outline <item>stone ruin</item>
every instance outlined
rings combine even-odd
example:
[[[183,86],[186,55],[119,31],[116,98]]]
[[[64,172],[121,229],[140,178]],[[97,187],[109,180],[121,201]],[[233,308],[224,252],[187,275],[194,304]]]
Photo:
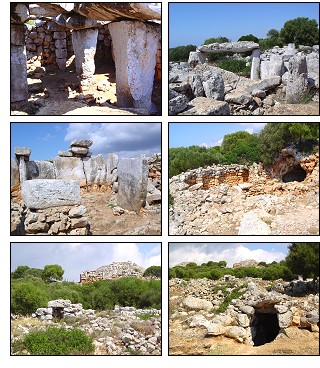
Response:
[[[302,46],[296,49],[294,44],[290,44],[284,48],[276,47],[261,54],[258,43],[246,41],[224,43],[216,43],[199,46],[195,52],[191,52],[187,63],[169,63],[169,115],[253,115],[272,114],[275,105],[279,104],[276,99],[284,101],[289,104],[302,103],[314,94],[313,101],[318,101],[319,79],[319,46],[308,47]],[[211,66],[207,63],[206,54],[211,53],[239,53],[252,51],[252,57],[243,58],[247,63],[251,63],[250,79],[245,78],[217,67]],[[234,58],[242,59],[240,55],[236,54]]]
[[[142,278],[145,269],[131,261],[126,262],[114,262],[108,265],[102,266],[95,270],[85,271],[80,272],[80,284],[84,283],[96,281],[101,280],[108,280],[117,279],[123,277],[131,277]]]
[[[205,279],[190,280],[184,287],[183,295],[186,295],[180,303],[176,304],[180,307],[175,311],[171,317],[172,321],[182,315],[190,328],[204,327],[206,331],[206,336],[223,336],[234,339],[238,342],[258,346],[268,343],[279,337],[290,337],[290,328],[306,329],[314,333],[319,333],[319,279],[314,282],[313,280],[285,282],[281,279],[275,281],[271,291],[267,291],[268,282],[260,279],[249,278],[239,279],[233,277],[227,285],[231,289],[242,286],[242,295],[238,298],[232,300],[225,312],[213,315],[212,310],[218,307],[224,299],[224,294],[221,290],[212,294],[212,288],[218,289],[221,285],[216,281]],[[169,289],[176,292],[182,287],[179,279],[173,279],[169,281]],[[301,301],[293,297],[304,297]]]
[[[95,64],[95,58],[106,64],[115,64],[116,82],[117,108],[127,108],[144,109],[149,112],[155,109],[151,100],[154,81],[161,79],[161,16],[161,5],[156,3],[29,3],[23,3],[11,4],[11,107],[19,109],[28,103],[28,88],[27,75],[38,79],[45,75],[47,66],[53,65],[61,70],[65,70],[70,58],[74,56],[76,69],[81,91],[86,92],[94,82]],[[30,20],[37,20],[34,27],[26,24]]]
[[[90,234],[90,225],[86,216],[86,209],[81,203],[81,194],[85,191],[113,191],[117,197],[117,205],[113,210],[114,214],[118,215],[127,211],[139,212],[142,207],[154,204],[161,203],[161,154],[156,154],[148,159],[144,157],[134,158],[120,158],[114,153],[108,154],[105,159],[102,154],[93,157],[89,149],[93,142],[85,139],[72,141],[68,151],[59,151],[57,157],[52,160],[42,161],[33,161],[29,160],[31,153],[31,148],[19,147],[15,148],[15,159],[11,159],[11,198],[22,199],[23,207],[19,211],[20,221],[18,234],[41,234],[86,235]]]

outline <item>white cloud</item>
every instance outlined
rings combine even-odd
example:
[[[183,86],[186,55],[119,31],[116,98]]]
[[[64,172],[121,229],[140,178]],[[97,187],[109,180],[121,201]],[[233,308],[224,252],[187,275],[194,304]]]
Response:
[[[161,152],[161,123],[70,123],[67,129],[67,133],[64,140],[68,142],[77,139],[90,139],[94,142],[90,149],[95,154],[99,154],[116,153],[123,157],[126,156],[134,157],[143,154],[147,156]]]
[[[217,261],[225,260],[230,268],[235,263],[248,259],[253,259],[259,262],[262,261],[269,263],[273,261],[279,261],[285,258],[285,253],[280,251],[266,250],[259,248],[251,250],[243,244],[227,243],[178,243],[180,244],[169,243],[169,266],[171,267],[182,262],[194,262],[198,264],[206,263],[210,260]]]
[[[13,271],[18,265],[25,265],[36,268],[42,268],[48,264],[60,264],[65,271],[64,278],[71,281],[79,281],[79,276],[81,271],[90,270],[94,270],[101,266],[120,261],[132,261],[145,268],[154,265],[161,265],[161,247],[160,243],[141,244],[137,243],[17,243],[19,244],[12,243],[11,267]]]
[[[238,123],[242,126],[247,127],[245,130],[251,134],[256,133],[261,131],[267,123]]]

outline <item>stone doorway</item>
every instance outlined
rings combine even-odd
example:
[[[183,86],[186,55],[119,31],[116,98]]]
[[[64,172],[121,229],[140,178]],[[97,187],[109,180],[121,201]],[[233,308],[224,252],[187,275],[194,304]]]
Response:
[[[64,307],[52,307],[52,315],[55,319],[60,320],[64,317]]]
[[[252,340],[255,346],[259,346],[271,342],[275,339],[278,334],[280,330],[276,309],[273,307],[267,308],[256,309],[252,319],[251,326],[251,330]]]
[[[305,170],[299,165],[295,165],[292,170],[283,175],[282,180],[285,183],[294,181],[301,182],[305,180],[306,176],[307,175]]]

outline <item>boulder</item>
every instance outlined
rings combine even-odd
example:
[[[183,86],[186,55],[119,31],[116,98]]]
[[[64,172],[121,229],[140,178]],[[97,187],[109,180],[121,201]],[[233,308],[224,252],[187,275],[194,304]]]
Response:
[[[27,180],[22,183],[22,198],[27,207],[31,209],[41,209],[60,206],[73,205],[78,205],[81,203],[80,190],[80,186],[76,181],[70,180],[39,179],[35,180]]]
[[[82,147],[73,146],[70,148],[70,152],[71,152],[76,155],[83,156],[87,155],[88,151],[88,148]]]
[[[34,179],[55,179],[55,172],[53,162],[49,161],[43,161],[28,161],[27,164],[27,180]]]
[[[245,91],[250,93],[255,90],[258,90],[267,91],[281,84],[281,77],[279,76],[274,76],[276,77],[271,77],[263,80],[261,81],[255,82],[245,88]]]
[[[200,52],[216,53],[231,52],[238,53],[250,51],[259,48],[259,44],[254,42],[248,41],[240,41],[236,42],[216,43],[214,43],[197,47],[197,51]]]
[[[204,80],[202,84],[203,84],[203,86],[204,92],[207,98],[209,98],[223,101],[224,97],[224,83],[222,75],[218,73],[205,72],[203,76]]]
[[[307,68],[306,57],[297,55],[289,59],[288,76],[286,88],[286,103],[299,103],[303,102],[303,99],[307,96],[308,90]]]
[[[193,51],[189,53],[188,64],[189,66],[193,68],[197,65],[199,64],[203,64],[205,62],[206,58],[205,54],[201,52]]]
[[[231,103],[243,105],[246,105],[253,101],[253,97],[249,93],[236,91],[229,92],[231,93],[226,94],[225,99],[226,102]]]
[[[225,333],[225,336],[236,339],[237,341],[242,342],[243,342],[247,337],[246,329],[242,327],[236,326],[232,326],[227,329]]]
[[[230,115],[230,109],[228,103],[223,101],[220,101],[203,97],[197,97],[189,102],[186,107],[186,110],[179,115],[208,115],[212,116],[223,115]]]
[[[73,157],[57,157],[53,160],[54,168],[55,166],[56,179],[75,180],[86,180],[86,178],[83,167],[83,163],[81,158]]]
[[[101,184],[105,183],[106,179],[106,165],[103,157],[100,153],[99,155],[89,158],[84,158],[83,161],[85,175],[87,182],[87,184]]]
[[[263,221],[262,221],[254,210],[246,213],[244,215],[240,223],[239,232],[238,230],[238,235],[269,235],[271,231],[269,226]]]
[[[91,140],[83,139],[81,140],[74,140],[70,143],[70,147],[76,146],[78,147],[82,147],[89,148],[93,143],[93,141]]]
[[[177,96],[169,100],[169,115],[175,115],[185,110],[188,104],[188,98],[184,95],[177,95]]]
[[[29,157],[31,154],[31,149],[26,147],[15,147],[14,149],[14,153],[17,157],[22,156],[24,156]]]
[[[11,188],[15,187],[19,182],[20,180],[19,169],[18,164],[16,159],[11,158],[11,163],[10,176],[10,180]]]
[[[186,309],[198,311],[200,310],[211,311],[213,308],[213,304],[209,301],[203,299],[197,298],[191,296],[187,296],[182,302],[182,303]]]

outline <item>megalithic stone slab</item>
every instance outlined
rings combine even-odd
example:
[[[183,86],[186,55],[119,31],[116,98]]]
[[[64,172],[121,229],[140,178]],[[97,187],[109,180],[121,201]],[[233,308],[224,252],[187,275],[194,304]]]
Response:
[[[78,205],[81,203],[80,188],[78,181],[68,180],[42,179],[38,179],[36,180],[28,180],[22,183],[22,198],[26,205],[31,209],[41,209],[60,206],[71,205]]]
[[[123,208],[128,210],[137,212],[145,205],[146,201],[147,190],[148,172],[148,166],[147,159],[143,157],[137,158],[120,158],[118,165],[118,184],[117,204]]]
[[[123,108],[142,108],[151,111],[151,99],[155,73],[156,59],[160,29],[160,25],[143,23],[139,21],[119,21],[121,22],[110,23],[108,26],[112,39],[113,51],[115,61],[116,77],[117,106]]]
[[[201,52],[214,53],[233,52],[235,53],[251,51],[251,50],[259,48],[259,44],[254,42],[248,41],[237,41],[237,42],[215,43],[204,45],[197,47],[196,51]]]

